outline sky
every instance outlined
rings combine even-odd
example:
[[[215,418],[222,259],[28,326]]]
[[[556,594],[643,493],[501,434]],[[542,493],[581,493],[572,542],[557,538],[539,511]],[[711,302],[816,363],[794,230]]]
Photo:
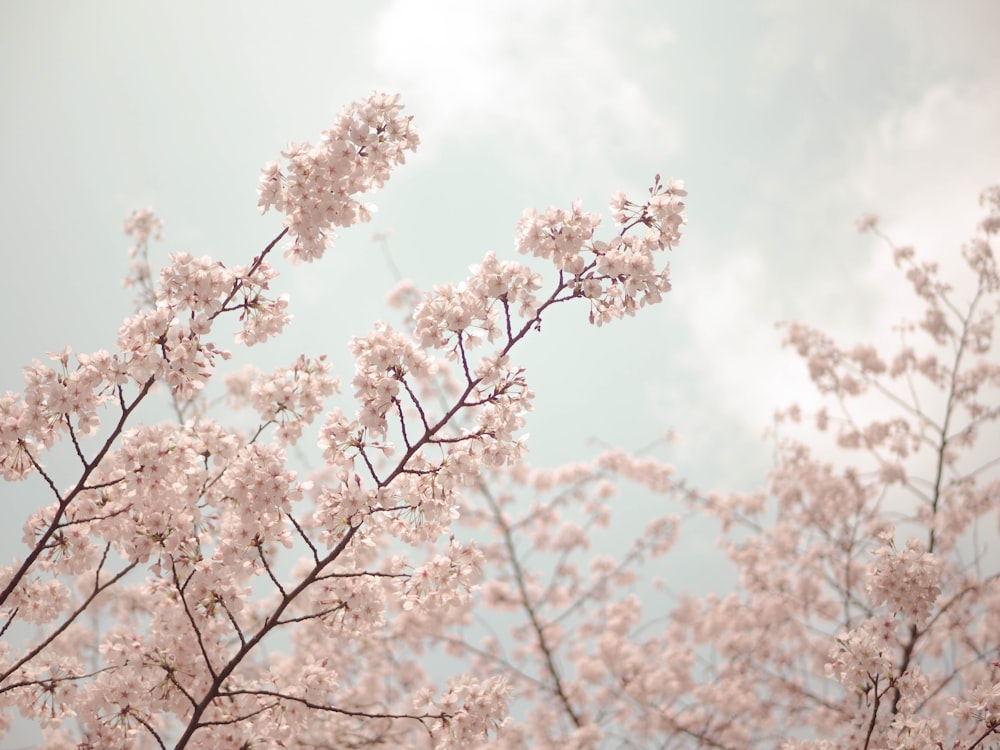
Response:
[[[176,2],[168,4],[58,1],[0,4],[0,160],[8,170],[0,184],[2,225],[0,392],[21,389],[21,367],[69,344],[79,353],[111,347],[133,296],[120,282],[128,263],[121,221],[135,208],[152,205],[167,226],[156,253],[186,251],[244,264],[277,233],[279,219],[256,210],[257,175],[288,141],[315,140],[345,104],[376,90],[400,93],[423,138],[422,147],[373,199],[380,209],[373,223],[348,230],[319,266],[278,264],[296,322],[275,344],[236,355],[265,369],[327,351],[345,383],[352,375],[346,342],[395,314],[383,305],[394,276],[373,234],[387,232],[394,265],[421,287],[460,279],[488,250],[512,259],[515,225],[523,210],[582,201],[587,210],[604,211],[614,190],[641,197],[655,173],[687,181],[687,235],[671,257],[674,292],[639,316],[598,330],[587,326],[585,308],[559,310],[518,357],[537,396],[528,426],[532,462],[549,466],[593,455],[596,443],[635,448],[674,430],[679,442],[664,455],[699,486],[725,490],[758,487],[773,458],[762,433],[776,408],[811,397],[803,366],[781,346],[775,321],[804,320],[849,341],[883,336],[908,303],[882,245],[853,231],[857,216],[876,211],[892,236],[950,264],[979,217],[977,193],[1000,178],[999,4],[986,0],[943,4],[921,0],[872,2],[591,2],[582,0],[455,2]],[[33,508],[30,488],[3,492]]]

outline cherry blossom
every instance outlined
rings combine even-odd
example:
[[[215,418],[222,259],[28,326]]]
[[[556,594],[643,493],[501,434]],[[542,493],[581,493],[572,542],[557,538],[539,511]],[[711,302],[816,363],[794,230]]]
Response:
[[[110,351],[52,353],[24,368],[25,391],[0,395],[0,471],[6,481],[28,482],[42,500],[22,525],[22,546],[0,570],[0,737],[22,716],[39,727],[47,748],[423,747],[590,748],[621,747],[986,748],[1000,735],[1000,573],[984,539],[997,528],[996,394],[1000,371],[991,350],[1000,283],[991,243],[1000,226],[1000,187],[983,192],[984,219],[963,252],[966,280],[885,237],[873,215],[857,225],[883,239],[916,300],[920,314],[899,326],[896,352],[865,342],[847,345],[803,322],[783,326],[825,405],[813,413],[793,404],[775,414],[775,466],[756,492],[702,491],[666,460],[669,439],[631,451],[609,448],[569,466],[533,468],[526,459],[534,391],[518,356],[556,305],[581,305],[594,325],[609,324],[661,301],[672,285],[663,252],[677,246],[685,223],[684,182],[656,177],[642,201],[613,194],[610,226],[580,205],[525,211],[515,230],[516,261],[488,253],[460,280],[421,290],[404,282],[390,296],[402,319],[376,322],[348,345],[356,363],[343,388],[323,353],[306,353],[266,374],[249,363],[218,383],[217,365],[286,332],[292,311],[272,252],[284,239],[290,262],[319,261],[339,230],[367,220],[374,209],[361,196],[382,187],[420,141],[397,96],[377,94],[346,108],[316,144],[290,145],[261,171],[258,206],[284,216],[284,228],[244,265],[232,267],[192,253],[174,253],[154,272],[150,242],[162,240],[163,223],[147,208],[125,220],[132,262],[125,279],[139,294]],[[736,584],[728,592],[691,591],[672,550],[707,522],[717,524],[716,557],[730,563]],[[57,450],[74,478],[65,483],[48,464]],[[154,401],[173,416],[147,424]]]

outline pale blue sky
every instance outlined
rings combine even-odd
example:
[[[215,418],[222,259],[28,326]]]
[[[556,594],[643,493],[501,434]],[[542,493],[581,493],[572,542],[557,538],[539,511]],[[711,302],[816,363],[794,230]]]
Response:
[[[995,51],[1000,5],[994,2],[615,2],[508,0],[504,2],[178,2],[174,3],[5,2],[0,8],[0,160],[8,170],[0,187],[4,220],[0,391],[20,388],[20,367],[50,350],[110,348],[132,297],[119,283],[127,265],[121,221],[133,208],[152,205],[167,224],[160,250],[210,254],[232,264],[246,262],[275,234],[276,220],[255,210],[257,174],[289,140],[314,140],[344,104],[375,89],[400,92],[424,138],[423,147],[378,196],[376,222],[348,232],[320,266],[282,265],[278,288],[290,292],[295,324],[275,345],[236,354],[266,368],[304,353],[329,352],[345,382],[352,377],[345,342],[387,315],[381,299],[394,282],[371,234],[392,229],[392,252],[402,272],[423,286],[459,278],[488,250],[512,258],[514,227],[523,209],[583,199],[586,209],[605,211],[609,195],[620,188],[640,196],[655,172],[688,181],[688,235],[672,258],[674,293],[638,318],[598,330],[586,327],[583,307],[558,311],[519,357],[538,396],[529,425],[533,460],[546,465],[592,453],[587,437],[627,447],[643,445],[673,427],[682,440],[668,456],[685,476],[717,489],[756,487],[771,457],[760,435],[775,407],[809,392],[800,365],[780,348],[775,320],[803,319],[846,336],[864,337],[897,319],[900,296],[882,249],[852,231],[856,216],[876,210],[896,237],[948,260],[974,227],[979,189],[1000,179],[1000,55]],[[34,507],[26,486],[7,496]]]

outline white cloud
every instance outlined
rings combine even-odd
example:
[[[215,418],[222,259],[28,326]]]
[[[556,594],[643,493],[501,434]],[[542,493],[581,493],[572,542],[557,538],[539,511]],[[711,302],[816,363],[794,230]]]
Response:
[[[981,85],[964,86],[952,83],[930,87],[914,105],[884,115],[866,139],[866,144],[847,181],[848,189],[854,192],[870,210],[884,217],[883,227],[893,233],[905,232],[909,238],[900,237],[900,241],[917,242],[927,251],[941,256],[952,253],[963,240],[969,237],[980,214],[976,199],[981,189],[1000,180],[1000,141],[995,137],[1000,130],[1000,100]]]
[[[449,0],[411,4],[400,0],[383,11],[375,30],[375,64],[419,106],[422,130],[433,137],[424,141],[443,142],[443,136],[502,134],[517,152],[526,145],[534,156],[542,149],[562,165],[589,164],[592,168],[606,163],[610,149],[655,138],[658,151],[671,151],[677,147],[677,127],[663,114],[664,92],[651,92],[644,86],[640,61],[661,60],[672,39],[670,30],[652,18],[641,32],[634,33],[616,17],[614,7],[590,6],[583,13],[574,1],[539,3],[528,0],[471,3]]]
[[[758,248],[749,248],[741,252],[730,253],[711,266],[693,264],[685,270],[685,284],[677,286],[671,293],[673,308],[684,313],[685,326],[691,333],[691,344],[681,352],[681,365],[696,375],[696,396],[691,402],[697,414],[691,416],[704,424],[719,421],[714,415],[724,416],[724,423],[740,425],[746,436],[758,436],[770,423],[774,410],[795,402],[805,405],[815,402],[814,391],[807,379],[804,367],[793,353],[781,347],[782,333],[773,327],[777,309],[769,303],[768,276],[764,255]]]

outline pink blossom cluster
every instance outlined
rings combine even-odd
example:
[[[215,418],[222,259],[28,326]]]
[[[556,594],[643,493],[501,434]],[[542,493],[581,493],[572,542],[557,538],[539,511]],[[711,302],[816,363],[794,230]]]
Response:
[[[293,238],[287,249],[287,255],[297,261],[312,261],[320,258],[334,240],[334,227],[347,227],[370,219],[372,207],[360,202],[356,196],[381,187],[389,178],[392,168],[405,162],[406,152],[415,150],[420,138],[410,124],[411,117],[401,114],[403,106],[398,95],[372,94],[366,101],[346,107],[331,128],[322,134],[317,145],[290,143],[281,154],[287,163],[284,170],[277,161],[268,162],[260,177],[258,206],[265,212],[272,207],[286,216],[285,225]]]
[[[872,684],[880,679],[888,680],[895,668],[891,658],[895,637],[894,623],[890,620],[883,620],[871,618],[850,631],[839,636],[837,640],[837,648],[831,653],[831,661],[826,664],[827,674],[850,688],[864,692],[872,688]]]
[[[302,355],[289,367],[280,367],[266,377],[256,368],[249,366],[242,372],[226,377],[226,388],[235,406],[248,404],[255,410],[263,425],[278,425],[274,438],[285,444],[294,445],[301,438],[303,431],[324,409],[325,399],[339,391],[339,381],[329,375],[331,369],[324,355],[314,359]]]
[[[458,355],[457,343],[461,337],[464,347],[474,347],[482,339],[492,342],[510,334],[509,321],[511,306],[516,305],[516,313],[523,318],[532,319],[541,304],[534,293],[541,288],[541,276],[521,264],[510,261],[501,263],[492,252],[485,256],[479,265],[471,267],[472,275],[463,283],[457,286],[451,284],[435,287],[432,293],[427,293],[414,312],[414,335],[424,349],[440,348],[449,351],[453,357]]]
[[[474,545],[463,545],[455,540],[451,540],[449,549],[415,568],[402,584],[398,593],[402,608],[407,611],[412,610],[447,618],[450,612],[457,607],[464,610],[469,596],[481,576],[484,562],[483,553]]]
[[[610,202],[615,221],[620,228],[619,235],[608,241],[594,240],[594,232],[600,221],[599,214],[583,212],[579,201],[569,211],[552,207],[542,215],[528,209],[519,223],[516,247],[520,253],[550,259],[573,292],[591,301],[590,321],[597,325],[635,313],[641,306],[658,303],[670,288],[668,268],[658,269],[654,253],[670,248],[680,240],[680,229],[685,222],[683,197],[687,195],[681,180],[670,180],[665,187],[657,174],[648,200],[641,204],[632,203],[621,193],[616,193]],[[642,233],[631,231],[639,227],[646,228]]]
[[[453,685],[436,700],[426,693],[417,696],[414,701],[418,709],[425,706],[440,711],[448,717],[439,721],[431,730],[439,736],[434,745],[435,750],[453,750],[476,746],[490,733],[502,727],[506,719],[506,710],[509,687],[501,676],[486,681],[468,680]]]
[[[132,260],[127,273],[123,280],[123,287],[139,287],[143,292],[138,299],[142,304],[151,305],[152,299],[149,293],[152,286],[152,270],[148,257],[149,239],[163,239],[163,224],[150,207],[133,211],[130,217],[125,220],[123,228],[126,235],[135,237],[135,243],[128,251]]]
[[[886,604],[892,613],[900,615],[904,620],[921,625],[926,623],[940,594],[941,563],[917,538],[910,539],[905,550],[900,553],[892,542],[891,531],[883,535],[889,542],[874,552],[874,560],[869,564],[867,592],[873,604]]]

